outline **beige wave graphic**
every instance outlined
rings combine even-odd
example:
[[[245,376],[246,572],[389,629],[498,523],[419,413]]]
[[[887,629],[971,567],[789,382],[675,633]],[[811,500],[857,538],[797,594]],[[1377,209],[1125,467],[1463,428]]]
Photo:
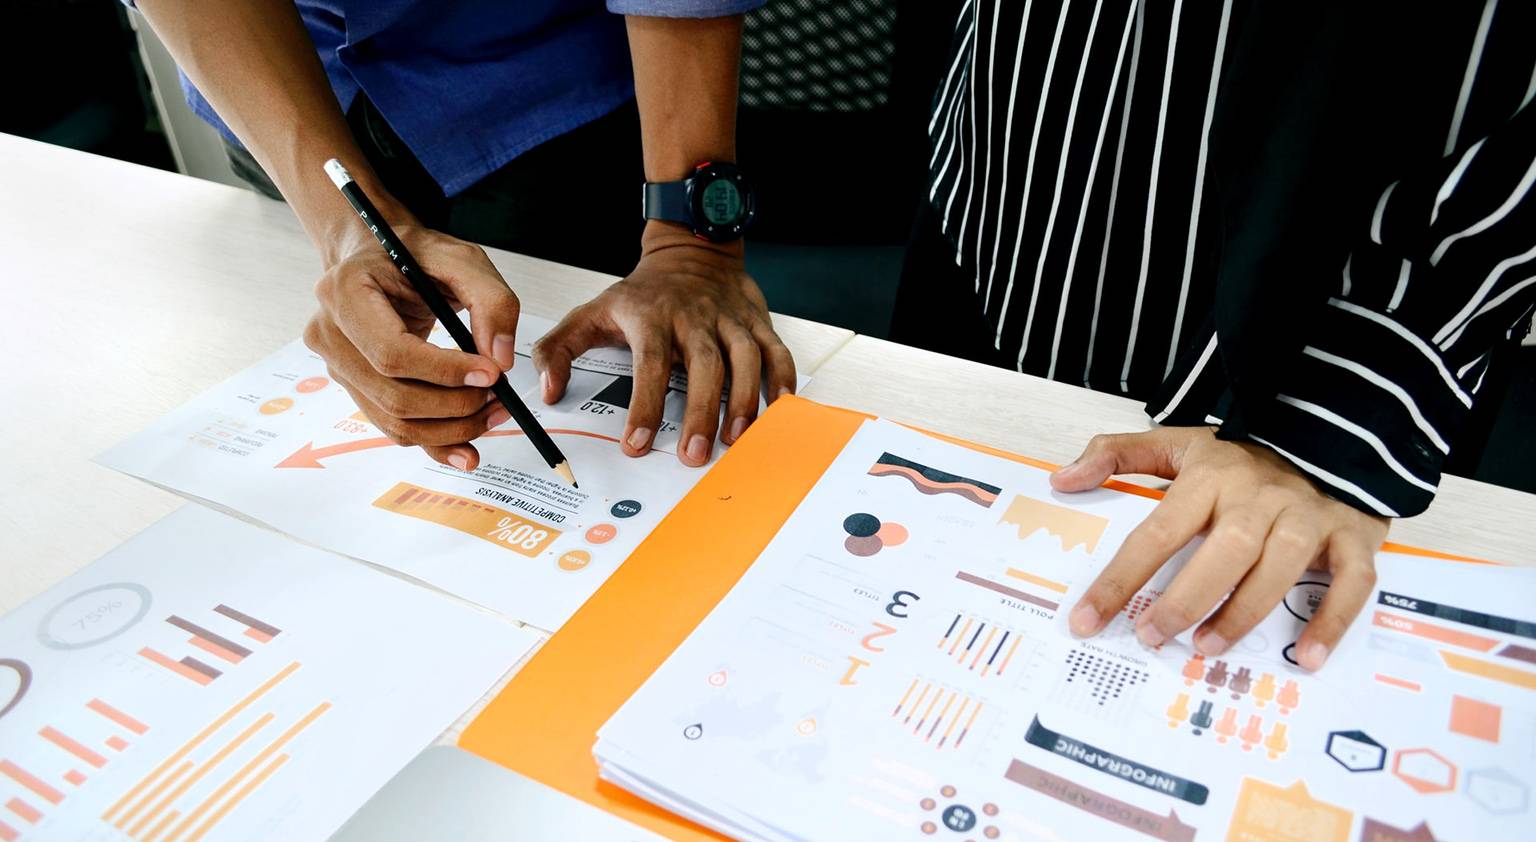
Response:
[[[1109,523],[1109,519],[1023,496],[1016,496],[1000,519],[999,524],[1008,524],[1017,528],[1019,540],[1024,539],[1041,529],[1058,538],[1065,553],[1081,545],[1090,554],[1095,551],[1097,545]]]

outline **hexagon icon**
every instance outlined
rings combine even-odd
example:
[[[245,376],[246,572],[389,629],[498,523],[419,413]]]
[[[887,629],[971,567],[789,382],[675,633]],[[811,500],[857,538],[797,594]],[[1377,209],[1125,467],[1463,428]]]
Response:
[[[1417,748],[1399,751],[1394,757],[1392,772],[1420,794],[1431,794],[1452,791],[1456,785],[1457,767],[1448,760],[1429,748]]]
[[[1371,772],[1383,770],[1385,764],[1387,749],[1364,732],[1356,730],[1330,732],[1325,750],[1329,756],[1350,772]]]
[[[1465,790],[1468,797],[1488,812],[1494,814],[1510,814],[1524,812],[1529,805],[1529,790],[1527,784],[1501,768],[1492,767],[1470,771],[1467,775]]]

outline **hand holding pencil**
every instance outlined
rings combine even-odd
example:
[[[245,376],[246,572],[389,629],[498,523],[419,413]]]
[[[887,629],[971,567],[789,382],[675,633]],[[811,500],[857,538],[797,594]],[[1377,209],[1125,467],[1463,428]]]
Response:
[[[316,287],[323,308],[306,329],[305,342],[328,360],[333,374],[381,430],[399,443],[421,445],[434,459],[462,470],[473,470],[479,455],[469,441],[514,417],[541,455],[566,481],[575,484],[567,461],[500,373],[512,366],[518,302],[479,247],[436,232],[405,225],[395,232],[337,160],[327,162],[326,171],[362,219],[366,230],[380,245],[356,246],[352,255],[332,268]],[[442,322],[463,352],[439,348],[425,340],[434,322]],[[435,273],[430,278],[404,243],[408,238]],[[455,312],[460,305],[468,306],[474,332],[464,326]]]

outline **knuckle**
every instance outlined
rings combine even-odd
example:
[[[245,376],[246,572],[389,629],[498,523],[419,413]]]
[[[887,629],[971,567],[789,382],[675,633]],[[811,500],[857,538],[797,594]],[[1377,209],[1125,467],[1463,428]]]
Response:
[[[1157,546],[1165,546],[1177,543],[1179,538],[1172,525],[1167,519],[1153,516],[1146,519],[1135,531],[1144,540]]]
[[[1301,527],[1295,525],[1279,524],[1270,532],[1269,541],[1271,546],[1278,551],[1290,554],[1302,554],[1309,550],[1314,544],[1314,538],[1311,532]]]

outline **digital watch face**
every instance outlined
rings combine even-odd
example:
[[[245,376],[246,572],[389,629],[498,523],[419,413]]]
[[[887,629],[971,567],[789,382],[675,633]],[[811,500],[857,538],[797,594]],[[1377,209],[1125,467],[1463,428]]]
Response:
[[[702,192],[702,208],[705,218],[714,225],[731,225],[737,222],[742,210],[742,200],[740,191],[732,181],[724,178],[712,180]]]

